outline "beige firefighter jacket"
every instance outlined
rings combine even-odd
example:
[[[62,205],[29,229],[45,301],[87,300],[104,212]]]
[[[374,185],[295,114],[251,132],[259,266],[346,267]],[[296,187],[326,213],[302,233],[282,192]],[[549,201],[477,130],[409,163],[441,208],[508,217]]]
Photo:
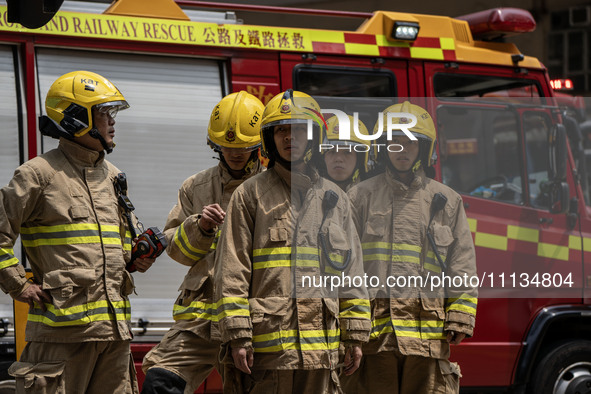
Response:
[[[254,369],[333,369],[338,361],[338,349],[341,341],[367,342],[370,326],[369,302],[365,288],[352,288],[331,292],[324,286],[315,287],[306,277],[315,278],[317,284],[323,278],[362,275],[361,251],[351,214],[350,204],[345,193],[333,183],[322,178],[310,169],[310,176],[292,173],[278,164],[272,168],[243,183],[232,196],[217,252],[215,276],[222,340],[254,349]],[[327,252],[340,270],[350,253],[350,264],[341,272],[328,264],[318,243],[319,227],[327,239]],[[323,224],[323,199],[327,190],[333,190],[339,197],[336,206],[328,212]]]
[[[403,354],[442,358],[449,357],[449,345],[446,341],[446,329],[472,335],[476,315],[477,289],[464,285],[447,287],[435,286],[432,292],[430,286],[433,276],[442,276],[442,270],[428,241],[426,232],[430,217],[430,207],[435,193],[443,193],[448,199],[443,210],[437,213],[430,225],[438,251],[447,266],[446,277],[476,275],[475,253],[472,238],[460,196],[450,188],[425,176],[424,172],[419,171],[409,187],[400,182],[388,171],[363,182],[350,190],[348,194],[352,202],[356,225],[361,238],[366,273],[370,276],[379,276],[382,285],[388,277],[406,277],[406,284],[400,279],[390,285],[369,289],[372,311],[372,331],[369,343],[364,348],[364,353],[368,354],[397,349]]]
[[[53,300],[45,313],[38,305],[29,312],[26,333],[26,341],[57,342],[75,342],[131,339],[130,324],[130,307],[127,295],[133,291],[132,277],[125,269],[131,247],[131,239],[120,211],[113,183],[119,170],[104,159],[104,154],[87,149],[69,140],[61,139],[58,148],[24,163],[18,168],[9,184],[0,190],[0,287],[5,292],[17,297],[27,286],[23,268],[14,256],[12,248],[19,232],[36,282],[49,292]]]
[[[179,289],[181,293],[175,302],[173,313],[176,328],[191,331],[205,339],[220,340],[219,331],[217,327],[217,308],[213,299],[214,293],[213,268],[216,246],[220,233],[217,229],[207,232],[203,231],[198,224],[204,206],[216,203],[225,211],[234,190],[246,179],[260,172],[262,167],[258,161],[253,169],[243,179],[234,179],[222,163],[192,176],[183,182],[178,194],[178,201],[169,214],[164,232],[168,242],[167,253],[178,262],[191,267]]]

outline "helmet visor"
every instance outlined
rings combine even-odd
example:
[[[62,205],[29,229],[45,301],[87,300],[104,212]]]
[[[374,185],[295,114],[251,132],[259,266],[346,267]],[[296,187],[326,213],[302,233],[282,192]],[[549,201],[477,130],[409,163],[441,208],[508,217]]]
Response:
[[[125,109],[129,108],[129,104],[125,101],[115,101],[109,102],[99,104],[95,106],[98,112],[102,114],[110,114],[111,118],[115,118],[118,112]]]
[[[260,144],[259,144],[249,147],[237,148],[233,148],[222,146],[218,146],[220,151],[225,155],[227,155],[244,154],[249,153],[259,148]]]

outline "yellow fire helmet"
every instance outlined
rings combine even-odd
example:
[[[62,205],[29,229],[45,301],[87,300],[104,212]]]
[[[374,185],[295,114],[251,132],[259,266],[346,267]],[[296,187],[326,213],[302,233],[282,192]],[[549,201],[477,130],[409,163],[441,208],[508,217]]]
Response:
[[[390,106],[383,111],[381,115],[383,130],[383,136],[386,136],[387,122],[387,113],[405,113],[415,115],[417,124],[407,129],[420,141],[420,147],[419,160],[426,160],[426,167],[430,167],[435,164],[437,157],[435,150],[436,136],[436,131],[434,123],[429,113],[424,108],[406,101],[402,103]],[[394,124],[407,124],[412,123],[412,119],[402,116],[392,118],[391,122]],[[392,135],[405,135],[403,131],[398,129],[392,131]],[[378,133],[380,120],[378,120],[374,127],[374,133]]]
[[[61,76],[52,84],[46,96],[45,107],[47,115],[57,126],[57,130],[46,130],[50,126],[46,120],[40,120],[40,126],[42,133],[57,138],[63,136],[67,138],[80,137],[93,129],[92,107],[106,107],[115,113],[119,110],[128,109],[129,105],[119,90],[110,81],[98,74],[87,71],[74,71]]]
[[[274,140],[274,126],[284,124],[307,123],[311,121],[314,133],[314,138],[308,144],[303,159],[306,163],[310,161],[314,150],[313,146],[318,146],[319,141],[323,141],[323,134],[326,129],[326,123],[323,117],[319,106],[315,99],[305,93],[289,89],[272,98],[265,107],[261,126],[262,144],[263,153],[270,161],[268,166],[272,167],[274,162],[279,158]]]
[[[231,148],[242,148],[250,151],[255,150],[259,147],[261,142],[260,133],[261,122],[264,109],[264,106],[259,99],[245,91],[241,91],[225,96],[214,108],[209,119],[207,143],[214,151],[220,152],[222,147]]]
[[[369,171],[370,163],[370,159],[371,141],[363,140],[356,135],[353,127],[355,123],[354,117],[348,115],[350,128],[350,139],[345,140],[340,139],[339,132],[339,121],[337,116],[333,116],[327,120],[327,131],[322,143],[326,146],[331,145],[335,146],[340,145],[352,145],[351,149],[364,157],[362,163],[358,162],[358,166],[361,170],[361,164],[363,164],[363,169],[366,173]],[[361,135],[370,135],[364,123],[358,119],[357,122],[357,129]],[[322,156],[329,150],[324,148],[321,152]]]

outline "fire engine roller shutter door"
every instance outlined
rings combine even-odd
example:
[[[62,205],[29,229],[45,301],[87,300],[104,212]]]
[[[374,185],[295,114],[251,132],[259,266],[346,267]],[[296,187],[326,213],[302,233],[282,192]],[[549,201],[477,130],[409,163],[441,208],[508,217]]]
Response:
[[[48,90],[55,79],[67,72],[78,70],[86,70],[98,73],[113,82],[123,94],[130,105],[129,109],[119,112],[116,118],[116,148],[106,158],[127,175],[130,199],[136,207],[135,212],[145,227],[156,226],[163,230],[168,213],[177,201],[178,190],[184,180],[193,174],[217,164],[214,152],[206,145],[207,127],[211,111],[221,98],[222,92],[219,63],[215,60],[53,49],[37,49],[37,58],[40,96],[43,103]],[[177,290],[188,268],[170,259],[164,252],[146,274],[134,274],[137,295],[131,295],[133,323],[139,318],[155,321],[172,320],[172,306],[178,294]],[[46,151],[58,145],[57,141],[44,136],[42,149]]]
[[[18,100],[16,84],[13,47],[1,45],[0,48],[0,187],[7,185],[20,163],[19,153],[21,148],[19,145],[19,134],[23,132],[19,129],[17,100]],[[0,292],[0,318],[9,318],[12,322],[13,309],[11,297]],[[21,261],[21,246],[19,238],[13,248],[16,257]]]

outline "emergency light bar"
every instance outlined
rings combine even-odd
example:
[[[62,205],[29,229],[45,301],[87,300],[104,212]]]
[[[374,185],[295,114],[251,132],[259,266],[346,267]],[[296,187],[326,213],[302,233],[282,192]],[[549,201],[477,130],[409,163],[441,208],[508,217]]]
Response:
[[[396,21],[394,24],[391,35],[394,39],[412,41],[416,40],[420,28],[418,23],[410,22],[400,22]]]
[[[553,90],[572,90],[574,89],[574,85],[571,79],[554,79],[549,81]]]
[[[525,10],[516,8],[496,8],[457,17],[458,19],[467,21],[473,36],[477,40],[492,40],[523,33],[535,31],[536,23],[531,13]]]

